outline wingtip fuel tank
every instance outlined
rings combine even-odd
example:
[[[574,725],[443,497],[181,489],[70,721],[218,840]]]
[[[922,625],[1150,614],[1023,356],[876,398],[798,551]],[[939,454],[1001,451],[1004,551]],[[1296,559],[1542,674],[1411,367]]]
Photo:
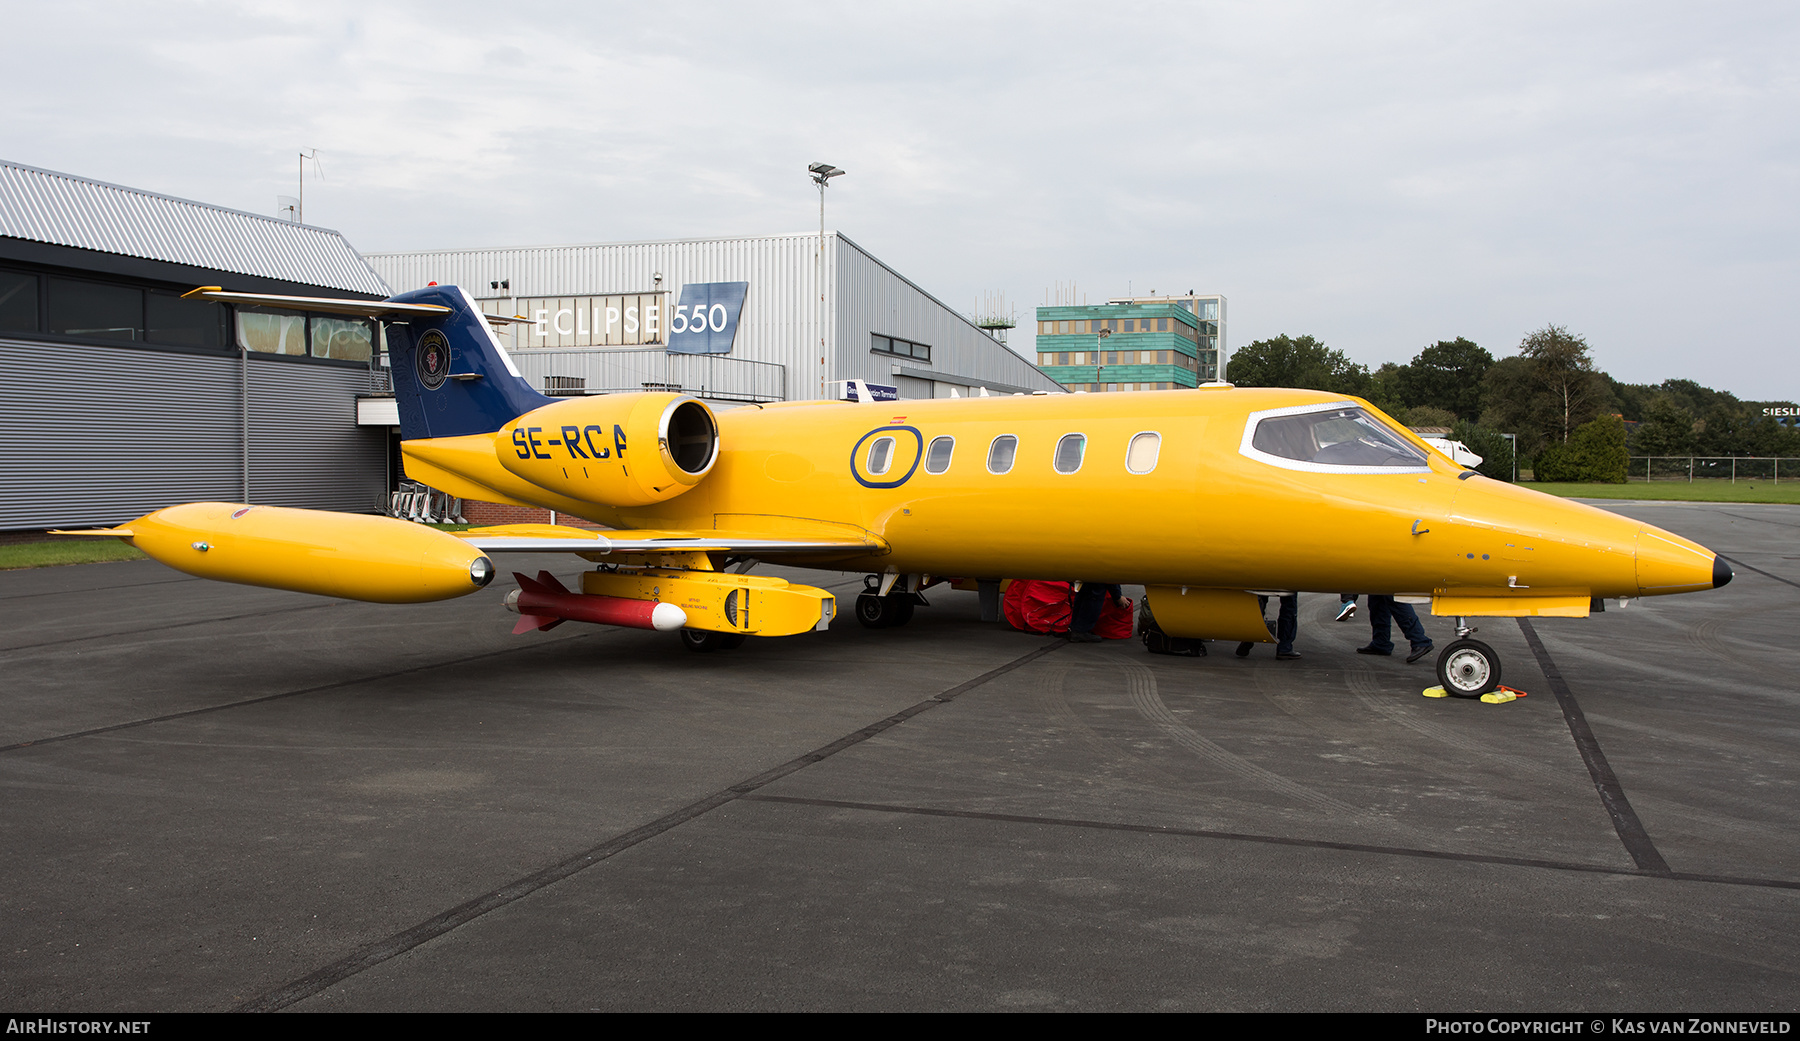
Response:
[[[164,508],[128,523],[126,540],[160,562],[196,577],[380,603],[418,603],[458,597],[484,588],[495,574],[491,560],[468,543],[435,529],[387,517],[215,502],[199,502]]]

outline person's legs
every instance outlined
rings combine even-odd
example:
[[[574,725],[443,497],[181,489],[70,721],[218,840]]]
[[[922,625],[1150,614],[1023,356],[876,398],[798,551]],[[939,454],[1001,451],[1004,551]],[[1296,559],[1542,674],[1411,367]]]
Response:
[[[1069,639],[1076,642],[1095,642],[1100,639],[1093,632],[1099,620],[1108,592],[1109,587],[1096,583],[1086,583],[1075,596],[1070,622]]]
[[[1238,658],[1247,657],[1255,643],[1246,641],[1239,644],[1236,649],[1235,653]],[[1260,595],[1257,597],[1259,604],[1259,613],[1266,612],[1267,596]],[[1265,625],[1267,624],[1265,615]]]
[[[1366,649],[1369,653],[1382,654],[1391,654],[1394,646],[1391,636],[1391,622],[1394,603],[1392,596],[1378,595],[1370,595],[1368,599],[1369,617],[1371,628],[1371,639]]]
[[[1409,661],[1415,660],[1433,648],[1434,644],[1426,633],[1413,605],[1395,603],[1392,608],[1392,613],[1402,632],[1409,639],[1410,648]]]
[[[1279,598],[1279,609],[1277,627],[1277,658],[1298,656],[1294,649],[1294,642],[1297,635],[1297,594],[1289,594]]]
[[[1357,594],[1340,593],[1340,606],[1335,618],[1338,621],[1348,621],[1354,618],[1357,607],[1356,602]]]

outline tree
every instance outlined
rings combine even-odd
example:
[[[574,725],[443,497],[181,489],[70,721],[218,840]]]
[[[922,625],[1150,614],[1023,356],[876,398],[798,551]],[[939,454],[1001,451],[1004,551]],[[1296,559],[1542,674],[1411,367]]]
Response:
[[[1397,368],[1395,379],[1397,394],[1406,406],[1414,408],[1425,406],[1447,410],[1464,419],[1473,420],[1481,414],[1481,380],[1496,361],[1491,354],[1472,341],[1461,337],[1450,341],[1440,341],[1420,351],[1409,365]]]
[[[1284,334],[1270,339],[1255,341],[1235,351],[1229,359],[1229,378],[1234,385],[1248,387],[1288,387],[1361,395],[1371,389],[1371,377],[1366,367],[1350,361],[1342,351],[1331,349],[1310,335],[1294,338]]]
[[[1513,443],[1499,433],[1465,421],[1459,421],[1452,427],[1452,439],[1459,441],[1478,455],[1483,456],[1483,462],[1476,467],[1477,471],[1485,476],[1498,480],[1512,482],[1514,472]]]
[[[1563,327],[1548,325],[1526,336],[1520,346],[1520,356],[1526,360],[1528,377],[1537,390],[1532,410],[1545,440],[1555,439],[1566,443],[1574,430],[1594,417],[1610,397],[1604,377],[1595,370],[1586,341]]]
[[[1534,475],[1538,481],[1569,482],[1626,483],[1628,462],[1623,421],[1611,414],[1602,414],[1575,430],[1567,442],[1553,442],[1537,456]]]
[[[1519,434],[1521,457],[1535,456],[1547,443],[1566,443],[1573,430],[1611,407],[1612,396],[1607,377],[1595,369],[1585,341],[1558,326],[1548,326],[1524,338],[1518,355],[1498,360],[1488,371],[1482,382],[1482,426]]]
[[[1687,455],[1693,452],[1696,422],[1692,413],[1682,407],[1670,393],[1660,393],[1643,406],[1643,419],[1634,433],[1635,451],[1641,455]]]
[[[1455,414],[1445,409],[1424,405],[1403,410],[1393,414],[1411,428],[1453,428],[1459,420]]]

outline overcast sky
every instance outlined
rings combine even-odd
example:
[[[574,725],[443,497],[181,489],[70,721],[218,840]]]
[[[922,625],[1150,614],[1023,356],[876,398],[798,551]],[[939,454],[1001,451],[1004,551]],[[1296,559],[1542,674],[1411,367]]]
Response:
[[[826,221],[961,311],[1002,292],[1025,324],[1058,282],[1096,302],[1131,291],[1225,293],[1230,346],[1281,333],[1313,335],[1372,367],[1461,335],[1504,357],[1527,332],[1553,322],[1586,337],[1600,366],[1629,383],[1686,377],[1754,399],[1794,398],[1800,180],[1800,6],[1789,3],[1410,3],[416,4],[311,0],[305,4],[8,3],[4,159],[265,214],[295,189],[297,151],[318,148],[325,177],[306,183],[306,222],[340,230],[363,252],[790,232],[817,226],[817,198],[804,167],[821,159],[850,171],[831,185]]]

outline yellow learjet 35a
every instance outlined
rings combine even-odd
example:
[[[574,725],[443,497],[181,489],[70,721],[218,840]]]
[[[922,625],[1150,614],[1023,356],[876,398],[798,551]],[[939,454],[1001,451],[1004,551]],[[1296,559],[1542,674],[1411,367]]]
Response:
[[[458,287],[430,287],[381,302],[276,298],[201,289],[190,296],[366,315],[384,321],[408,476],[455,496],[547,508],[614,528],[600,533],[565,526],[512,525],[451,534],[390,518],[221,503],[177,505],[101,533],[125,538],[159,561],[197,576],[379,602],[418,602],[464,595],[487,585],[494,573],[489,552],[570,552],[598,564],[572,593],[545,573],[508,596],[522,632],[573,619],[680,631],[690,647],[702,650],[827,627],[836,609],[827,591],[745,572],[758,560],[871,574],[857,614],[868,625],[903,623],[923,587],[945,575],[976,583],[991,616],[1001,577],[1142,584],[1158,624],[1169,636],[1268,641],[1256,593],[1306,591],[1393,594],[1458,619],[1459,638],[1439,659],[1439,673],[1455,693],[1481,693],[1498,681],[1499,663],[1488,646],[1466,638],[1470,616],[1585,616],[1597,601],[1710,589],[1731,580],[1730,568],[1702,545],[1631,519],[1484,478],[1451,462],[1362,400],[1312,391],[1218,387],[1132,394],[982,397],[896,402],[807,402],[714,411],[696,398],[668,392],[547,399],[525,383],[472,298]]]

